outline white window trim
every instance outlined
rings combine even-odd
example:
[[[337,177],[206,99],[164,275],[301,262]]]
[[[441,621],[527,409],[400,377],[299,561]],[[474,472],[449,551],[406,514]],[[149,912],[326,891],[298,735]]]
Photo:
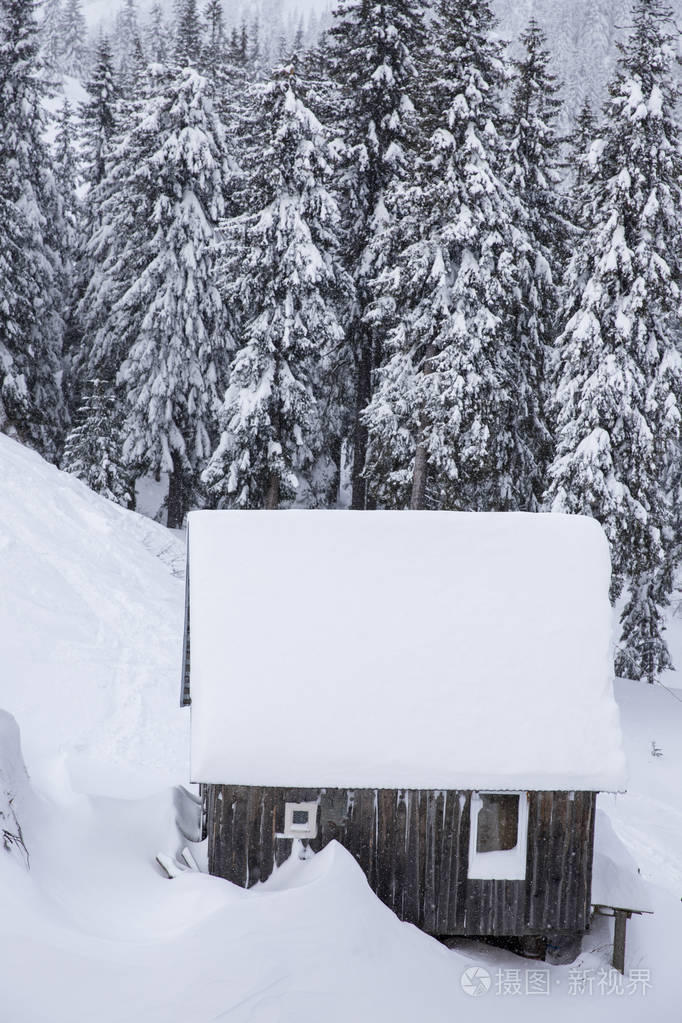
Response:
[[[473,792],[471,800],[468,878],[473,879],[526,880],[526,871],[528,824],[528,793],[523,791],[481,790],[481,792]],[[477,852],[478,811],[482,808],[481,794],[510,795],[519,795],[518,825],[516,845],[512,849],[483,852]]]
[[[317,835],[317,810],[318,804],[316,800],[312,802],[298,803],[285,803],[285,815],[284,830],[281,837],[287,838],[308,839],[314,839]],[[302,811],[308,813],[308,824],[297,824],[293,823],[293,816],[295,811]]]

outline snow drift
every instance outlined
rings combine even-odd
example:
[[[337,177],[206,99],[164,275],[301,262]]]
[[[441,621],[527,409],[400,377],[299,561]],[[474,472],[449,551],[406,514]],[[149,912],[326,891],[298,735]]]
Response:
[[[20,748],[19,729],[13,717],[0,709],[0,846],[15,859],[28,867],[29,857],[21,822],[22,812],[28,796],[28,780]]]
[[[111,772],[111,764],[134,767],[140,785],[139,767],[144,767],[154,786],[187,778],[188,733],[186,720],[177,707],[176,690],[181,655],[184,557],[183,544],[163,527],[106,501],[26,448],[0,434],[0,646],[3,656],[0,678],[0,706],[12,713],[20,724],[29,772],[36,777],[56,773],[58,760],[73,774],[100,780],[104,792],[112,781],[116,787],[125,773]]]
[[[623,1023],[651,1017],[666,1023],[679,1021],[679,934],[682,927],[682,771],[680,695],[636,683],[617,684],[631,776],[628,795],[599,798],[652,888],[654,915],[629,921],[626,968],[650,969],[651,988],[647,995],[571,995],[569,967],[550,967],[550,999],[497,994],[497,981],[542,965],[475,942],[450,951],[398,919],[375,898],[351,856],[335,845],[310,862],[289,861],[267,884],[245,892],[220,879],[194,874],[164,881],[153,860],[157,852],[175,853],[179,842],[170,783],[187,782],[187,716],[177,706],[182,615],[184,551],[176,537],[147,520],[109,504],[26,449],[0,435],[0,704],[13,713],[24,733],[29,779],[23,766],[17,726],[8,713],[0,714],[0,811],[20,825],[30,859],[28,865],[20,847],[0,848],[0,1018],[3,1023],[146,1023],[294,1023],[307,1015],[334,1023],[448,1023],[462,1019],[518,1021],[587,1019]],[[576,968],[597,975],[609,967],[611,922],[602,918],[586,938]],[[460,983],[466,967],[486,968],[492,985],[483,998],[471,999]]]

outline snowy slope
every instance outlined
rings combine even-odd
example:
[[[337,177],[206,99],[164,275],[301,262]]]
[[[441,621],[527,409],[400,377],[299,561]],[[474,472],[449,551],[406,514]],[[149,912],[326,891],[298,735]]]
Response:
[[[134,767],[138,785],[142,768],[154,784],[158,781],[185,778],[188,744],[187,719],[177,707],[184,584],[184,545],[181,539],[144,517],[129,513],[94,494],[74,478],[47,464],[36,454],[0,434],[0,647],[3,651],[0,681],[0,705],[19,720],[29,772],[34,776],[66,769],[77,775],[97,776],[104,792],[119,784],[120,772],[111,773],[111,764]]]
[[[335,843],[309,862],[289,861],[267,884],[245,892],[219,879],[191,873],[171,882],[162,879],[152,863],[156,849],[174,850],[171,805],[167,792],[138,801],[79,797],[58,804],[30,793],[23,800],[23,827],[31,858],[30,872],[20,861],[0,853],[0,986],[3,1023],[168,1023],[288,1023],[321,1017],[332,1023],[449,1023],[453,1020],[518,1021],[587,1019],[618,1023],[654,1018],[663,1023],[678,1023],[680,987],[676,936],[682,923],[678,883],[668,886],[664,870],[653,888],[655,915],[632,920],[628,929],[628,969],[646,970],[650,988],[619,994],[598,988],[599,977],[608,977],[610,922],[600,920],[585,940],[583,953],[573,967],[548,967],[478,943],[461,943],[451,952],[410,925],[402,924],[373,896],[353,859]],[[640,859],[643,870],[657,874],[657,857],[672,859],[680,849],[671,845],[661,829]],[[461,986],[465,969],[486,969],[492,985],[484,997],[472,999]],[[541,969],[550,993],[542,997],[514,996],[515,977],[525,986],[528,971]],[[646,701],[642,686],[626,719],[635,748],[646,736],[637,732],[637,720]],[[672,807],[661,800],[649,804],[648,825],[671,819]],[[682,758],[673,745],[662,769],[682,782]],[[571,993],[575,972],[594,977],[593,995]],[[679,732],[682,714],[658,708]],[[637,778],[636,798],[642,798],[643,778]]]
[[[571,967],[548,969],[549,996],[514,995],[515,971],[525,985],[527,970],[546,967],[481,944],[461,944],[452,952],[394,916],[374,898],[354,861],[337,845],[309,862],[290,861],[268,884],[246,892],[206,875],[185,875],[171,882],[162,878],[153,860],[157,851],[178,852],[170,783],[187,781],[187,715],[177,708],[183,555],[181,540],[151,522],[107,503],[27,450],[0,436],[0,645],[3,652],[0,703],[16,715],[22,730],[30,783],[22,768],[17,731],[9,715],[0,715],[0,835],[13,807],[30,857],[30,871],[20,850],[0,851],[0,1022],[10,1023],[292,1023],[305,1017],[339,1023],[451,1023],[456,1020],[574,1020],[679,1022],[682,981],[678,964],[682,914],[682,693],[631,683],[616,684],[631,771],[628,795],[601,797],[601,803],[650,885],[655,914],[629,922],[627,969],[649,970],[648,993],[599,990],[597,979],[608,974],[611,923],[603,919],[588,935],[574,971],[592,970],[593,995],[571,993]],[[464,969],[487,969],[492,983],[484,997],[471,998],[461,984]],[[652,741],[663,756],[652,756]]]

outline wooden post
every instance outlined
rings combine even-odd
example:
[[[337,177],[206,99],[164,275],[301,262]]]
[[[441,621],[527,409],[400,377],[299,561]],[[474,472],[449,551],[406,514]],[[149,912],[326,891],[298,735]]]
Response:
[[[627,911],[615,908],[614,913],[615,920],[614,927],[614,941],[612,966],[622,974],[624,974],[625,958],[626,928],[626,924],[627,920],[630,915]]]

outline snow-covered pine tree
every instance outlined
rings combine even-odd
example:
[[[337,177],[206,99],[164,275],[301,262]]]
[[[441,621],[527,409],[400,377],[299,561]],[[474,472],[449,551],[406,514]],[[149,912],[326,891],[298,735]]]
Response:
[[[61,356],[64,327],[62,316],[62,262],[60,246],[63,232],[62,210],[44,139],[46,124],[43,102],[45,89],[40,62],[35,0],[0,0],[0,192],[4,209],[0,222],[0,392],[0,429],[36,447],[49,459],[57,456],[67,419],[61,384]]]
[[[614,44],[612,14],[615,0],[590,0],[583,12],[579,40],[579,45],[585,55],[583,68],[590,67],[595,70],[582,83],[582,97],[588,99],[593,107],[598,107],[606,79],[606,70],[609,66]]]
[[[133,486],[130,470],[121,461],[123,442],[118,406],[109,381],[102,382],[96,379],[87,382],[85,396],[75,417],[75,424],[67,436],[61,467],[80,479],[95,492],[126,507],[130,506]]]
[[[62,11],[61,34],[61,46],[60,67],[65,74],[81,78],[85,70],[86,54],[86,26],[82,8],[81,0],[64,0]]]
[[[135,125],[121,142],[115,157],[119,167],[122,202],[111,193],[108,202],[112,228],[126,235],[121,248],[108,257],[113,286],[119,293],[98,336],[95,354],[106,360],[124,357],[117,376],[125,415],[124,450],[128,462],[148,472],[169,472],[168,525],[178,527],[196,494],[199,474],[217,439],[215,416],[224,385],[229,337],[224,304],[216,286],[216,227],[223,213],[230,170],[223,127],[213,108],[208,81],[193,70],[186,69],[171,79],[160,80],[156,91],[145,104]]]
[[[78,389],[73,371],[78,360],[80,344],[80,335],[75,308],[74,296],[76,291],[77,273],[77,254],[81,205],[78,199],[77,190],[79,176],[76,133],[71,106],[68,100],[64,99],[58,118],[53,150],[53,164],[55,180],[61,200],[63,231],[61,239],[62,268],[60,289],[63,301],[64,336],[62,357],[63,367],[63,388],[65,400],[71,412],[74,407]]]
[[[300,60],[303,56],[306,48],[304,23],[302,17],[300,17],[292,41],[291,48],[291,52],[293,56]]]
[[[510,191],[519,203],[519,218],[529,243],[518,263],[519,290],[515,305],[515,328],[511,348],[516,366],[515,409],[508,429],[517,436],[508,473],[515,479],[516,507],[522,510],[537,510],[542,499],[547,465],[552,455],[552,440],[546,417],[548,359],[555,334],[558,309],[558,286],[568,258],[569,239],[573,232],[568,222],[568,205],[561,189],[560,150],[561,140],[557,134],[556,125],[561,104],[556,76],[550,71],[551,57],[546,47],[546,38],[537,21],[532,18],[520,39],[523,54],[514,61],[511,104],[510,145],[507,178]]]
[[[333,160],[328,134],[308,107],[305,89],[292,65],[277,70],[268,84],[253,87],[258,100],[250,128],[250,144],[244,159],[248,212],[226,223],[223,275],[226,299],[239,320],[238,349],[233,360],[221,416],[222,438],[203,477],[212,502],[219,507],[250,508],[275,508],[296,498],[301,480],[309,476],[319,456],[325,454],[324,434],[334,410],[329,408],[329,360],[343,341],[342,306],[348,299],[349,282],[341,265],[338,240],[339,212],[330,187]]]
[[[139,35],[135,40],[130,68],[130,81],[132,86],[128,103],[135,107],[150,94],[150,84],[149,63]]]
[[[585,98],[566,140],[568,147],[568,165],[571,188],[577,197],[577,202],[573,203],[572,218],[576,224],[583,222],[580,198],[581,191],[592,172],[590,162],[590,152],[592,144],[598,137],[599,130],[596,117],[589,100]]]
[[[143,46],[150,62],[165,64],[172,50],[172,31],[167,21],[164,9],[160,3],[156,2],[151,8],[143,32]]]
[[[559,362],[555,404],[558,449],[551,471],[546,503],[551,510],[592,515],[602,523],[611,543],[615,597],[626,583],[629,594],[622,616],[622,642],[615,668],[629,678],[653,680],[671,663],[664,638],[664,609],[670,594],[674,548],[669,487],[672,464],[680,459],[680,416],[682,373],[679,282],[682,278],[682,161],[676,112],[677,86],[673,76],[675,35],[669,6],[662,0],[635,0],[630,35],[621,52],[606,108],[595,174],[586,181],[582,191],[587,226],[570,267],[567,281],[563,331],[558,340]]]
[[[24,241],[30,230],[24,215],[7,197],[10,193],[7,169],[0,163],[0,310],[2,314],[0,321],[0,431],[22,439],[31,419],[36,417],[32,408],[28,388],[28,381],[32,371],[29,355],[29,346],[25,340],[26,325],[36,317],[33,302],[35,287],[30,259],[24,250]]]
[[[81,174],[88,187],[81,205],[80,226],[74,309],[72,322],[80,337],[79,350],[73,352],[70,370],[71,407],[75,412],[81,404],[80,395],[89,378],[108,379],[113,394],[113,382],[119,363],[94,355],[93,344],[112,304],[110,253],[117,251],[123,240],[120,230],[116,233],[111,229],[114,220],[112,207],[117,210],[121,194],[116,168],[108,167],[121,114],[119,100],[120,96],[114,71],[112,51],[107,36],[99,35],[92,74],[87,83],[88,99],[80,105]]]
[[[225,29],[223,8],[221,0],[208,0],[204,11],[205,35],[201,56],[202,69],[213,82],[215,82],[227,57],[227,42]]]
[[[107,35],[102,35],[98,41],[92,74],[87,84],[88,100],[81,104],[80,108],[82,156],[85,178],[91,187],[98,185],[104,178],[106,156],[116,129],[116,109],[118,92],[115,81],[112,52]]]
[[[238,66],[242,67],[246,70],[248,68],[249,52],[249,36],[246,21],[242,21],[240,28],[238,39],[237,59],[236,62]]]
[[[75,232],[75,213],[77,202],[78,166],[76,131],[73,112],[69,100],[65,97],[62,103],[57,119],[53,151],[53,163],[55,180],[65,208],[69,215],[70,226]]]
[[[342,0],[334,10],[335,22],[328,35],[328,66],[338,90],[338,122],[347,142],[349,158],[343,171],[347,197],[345,216],[350,242],[347,253],[348,265],[354,277],[357,298],[356,307],[347,328],[348,348],[354,365],[353,460],[352,508],[368,507],[367,479],[364,474],[367,446],[367,430],[362,414],[371,398],[375,369],[382,359],[380,339],[365,315],[373,299],[371,283],[391,260],[392,239],[395,226],[389,197],[398,194],[402,183],[409,177],[412,151],[416,143],[416,95],[420,87],[417,60],[424,47],[424,5],[416,0]]]
[[[62,23],[63,13],[62,0],[44,0],[42,8],[42,20],[40,24],[40,38],[41,56],[46,67],[53,73],[61,70],[62,36]]]
[[[202,39],[201,24],[198,9],[197,0],[181,0],[178,7],[178,17],[176,25],[174,60],[179,67],[198,67],[200,63],[202,47]]]
[[[215,91],[215,103],[230,138],[238,133],[238,126],[247,91],[247,81],[244,61],[239,58],[236,29],[234,31],[232,41],[228,41],[221,0],[209,0],[204,12],[204,29],[199,64],[201,72],[209,78]]]
[[[142,272],[143,256],[139,248],[131,247],[131,237],[138,228],[141,212],[137,194],[128,186],[132,163],[128,131],[139,121],[141,105],[121,102],[117,82],[112,70],[107,38],[101,37],[93,79],[87,84],[91,99],[82,106],[84,177],[90,185],[84,200],[84,212],[80,246],[78,318],[81,326],[83,345],[78,361],[78,378],[84,385],[89,378],[108,382],[113,394],[117,374],[127,352],[118,332],[109,328],[112,311],[138,273]]]
[[[264,56],[261,44],[261,33],[260,20],[257,15],[252,20],[248,28],[246,56],[246,65],[248,73],[251,79],[258,79],[263,75],[264,69]]]
[[[434,53],[428,79],[429,113],[434,129],[415,184],[403,200],[411,212],[409,243],[381,279],[374,311],[386,328],[386,362],[379,370],[376,390],[365,415],[370,437],[366,471],[382,503],[419,508],[429,506],[472,510],[511,509],[522,507],[530,488],[524,438],[516,421],[519,379],[524,372],[515,349],[515,297],[519,290],[519,265],[528,254],[528,243],[522,230],[523,216],[504,179],[508,152],[501,130],[501,95],[506,77],[501,44],[491,36],[494,22],[489,0],[439,0],[433,25]]]
[[[117,16],[113,41],[117,77],[121,91],[128,96],[132,96],[133,84],[132,80],[136,42],[139,38],[139,25],[137,0],[124,0],[123,5]]]

